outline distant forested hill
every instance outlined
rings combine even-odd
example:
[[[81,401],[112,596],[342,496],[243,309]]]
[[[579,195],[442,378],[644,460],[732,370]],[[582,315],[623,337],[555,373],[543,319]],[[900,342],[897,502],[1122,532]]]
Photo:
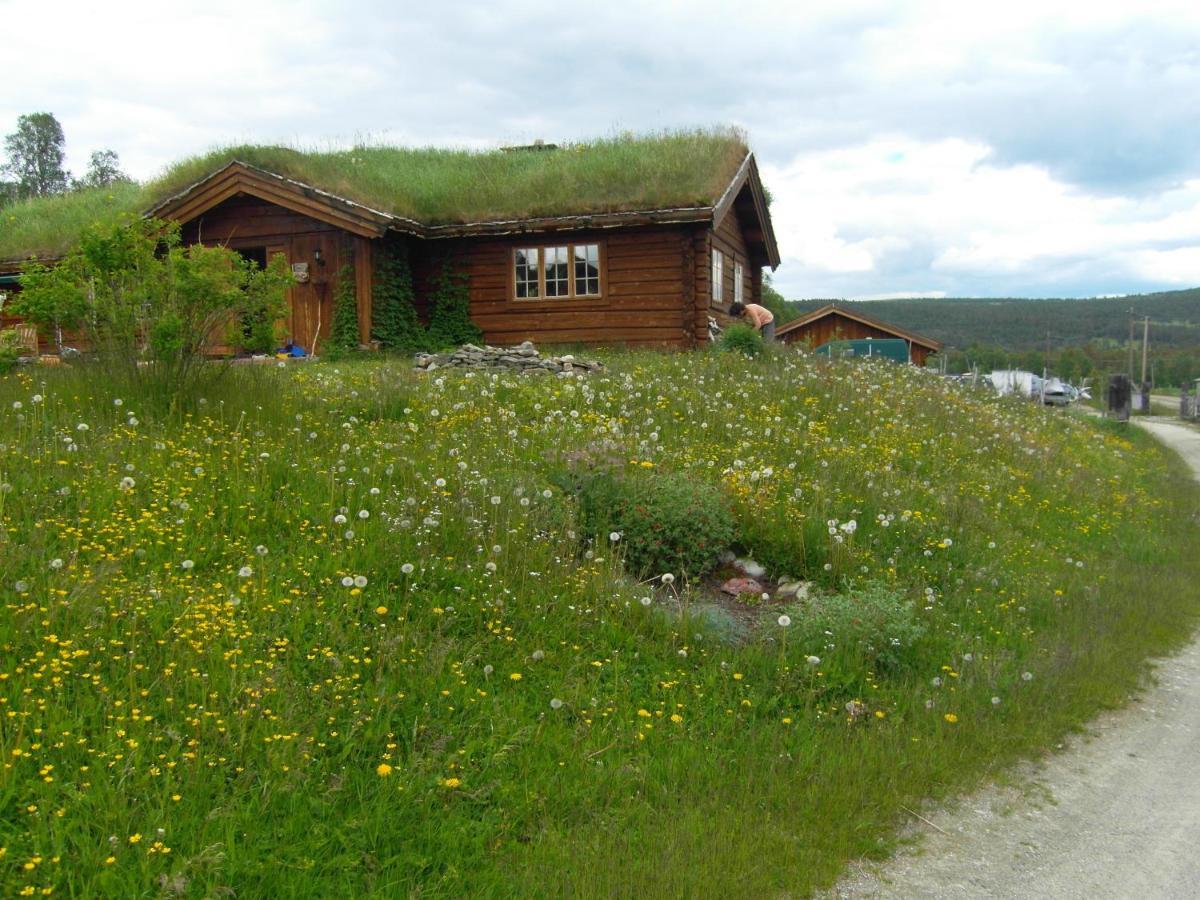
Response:
[[[1137,320],[1137,337],[1140,341],[1143,316],[1151,317],[1151,339],[1157,347],[1200,346],[1200,288],[1186,290],[1112,298],[1076,299],[1018,299],[928,298],[867,301],[813,300],[788,302],[789,312],[803,313],[834,302],[944,342],[949,347],[962,349],[977,343],[1019,350],[1050,347],[1080,346],[1096,341],[1127,342],[1131,307]]]

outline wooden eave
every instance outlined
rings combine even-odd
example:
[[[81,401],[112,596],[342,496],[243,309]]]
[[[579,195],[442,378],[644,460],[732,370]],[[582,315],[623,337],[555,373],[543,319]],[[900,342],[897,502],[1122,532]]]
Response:
[[[713,208],[712,228],[716,229],[730,211],[736,208],[743,223],[748,220],[754,223],[744,231],[748,245],[757,247],[756,264],[769,265],[774,271],[779,265],[781,260],[764,190],[753,153],[749,152],[728,186]]]
[[[779,327],[775,333],[778,338],[828,316],[836,314],[868,326],[893,334],[910,342],[927,348],[937,353],[943,346],[940,342],[894,325],[834,304],[829,304]]]
[[[240,194],[253,196],[360,236],[370,238],[381,237],[389,228],[404,230],[406,225],[419,231],[418,224],[369,207],[301,182],[237,161],[233,161],[219,170],[148,210],[147,215],[184,222],[191,221],[224,201]]]
[[[678,224],[711,221],[713,206],[700,206],[663,209],[571,215],[426,226],[423,236],[434,239],[487,235],[491,236],[589,229],[607,229],[659,224]]]

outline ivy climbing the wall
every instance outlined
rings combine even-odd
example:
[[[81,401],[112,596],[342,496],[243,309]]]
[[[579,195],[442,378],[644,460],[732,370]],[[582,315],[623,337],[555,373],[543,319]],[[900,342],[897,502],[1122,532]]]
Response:
[[[384,350],[407,352],[425,349],[429,342],[425,331],[418,318],[414,304],[414,293],[407,245],[385,246],[377,260],[372,298],[372,336]]]
[[[359,330],[356,291],[355,274],[352,265],[346,264],[339,270],[334,291],[334,307],[330,338],[327,343],[325,356],[330,359],[343,358],[355,352],[359,346]]]
[[[477,342],[482,339],[482,331],[469,319],[469,304],[468,275],[455,268],[447,261],[443,263],[435,280],[434,289],[430,298],[429,331],[430,343],[439,348]]]

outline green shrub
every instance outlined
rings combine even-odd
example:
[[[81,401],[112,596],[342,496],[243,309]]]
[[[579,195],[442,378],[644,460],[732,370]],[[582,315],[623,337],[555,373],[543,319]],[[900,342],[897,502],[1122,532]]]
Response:
[[[479,342],[482,338],[482,331],[469,319],[469,301],[468,276],[447,262],[440,267],[430,299],[429,322],[429,333],[431,345],[440,348],[455,346],[470,342]]]
[[[902,670],[914,657],[915,646],[925,632],[925,627],[918,619],[915,607],[897,590],[881,582],[869,582],[849,592],[817,596],[796,608],[794,634],[808,651],[828,659],[844,661],[851,669],[872,671],[880,674]]]
[[[763,352],[764,346],[762,335],[757,329],[745,324],[738,323],[730,326],[722,332],[719,344],[720,349],[729,352],[740,352],[750,357],[755,357]]]
[[[579,501],[581,526],[586,534],[597,535],[606,544],[612,532],[620,533],[626,569],[639,578],[668,572],[695,578],[703,576],[714,569],[722,552],[728,549],[735,536],[733,520],[720,489],[683,475],[648,471],[622,473],[600,471],[577,478],[575,488]]]
[[[294,280],[282,255],[276,255],[263,270],[224,247],[182,246],[179,224],[131,216],[114,223],[97,223],[85,230],[77,246],[53,266],[31,261],[21,278],[22,290],[12,301],[12,310],[60,342],[63,330],[81,330],[97,361],[141,382],[154,381],[171,396],[185,393],[218,369],[204,365],[206,352],[232,323],[254,322],[273,323],[286,312],[286,289]]]
[[[372,335],[383,349],[407,352],[423,349],[428,342],[428,337],[418,318],[414,304],[414,293],[407,245],[402,243],[395,246],[386,246],[380,255],[376,266],[372,307]]]
[[[359,331],[355,276],[353,267],[347,263],[339,270],[334,291],[334,305],[332,327],[325,354],[330,359],[341,359],[353,353],[359,348]]]
[[[0,331],[0,374],[7,372],[15,366],[22,353],[19,335],[15,329]]]

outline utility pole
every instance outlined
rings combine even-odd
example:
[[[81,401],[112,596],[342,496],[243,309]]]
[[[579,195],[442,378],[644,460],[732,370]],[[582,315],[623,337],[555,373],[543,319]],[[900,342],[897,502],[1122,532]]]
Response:
[[[1143,387],[1147,382],[1147,364],[1148,336],[1149,318],[1147,315],[1144,320],[1144,327],[1142,353],[1142,365],[1141,380]]]
[[[1133,358],[1134,334],[1134,311],[1132,307],[1129,310],[1129,330],[1128,353],[1128,366],[1127,370],[1132,381],[1132,375],[1134,362]]]

